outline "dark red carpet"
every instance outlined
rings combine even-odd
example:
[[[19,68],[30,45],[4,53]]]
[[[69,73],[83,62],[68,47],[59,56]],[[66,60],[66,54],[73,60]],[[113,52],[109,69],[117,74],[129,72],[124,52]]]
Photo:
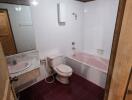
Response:
[[[51,84],[46,84],[44,80],[36,84],[20,93],[20,100],[103,100],[104,93],[104,89],[101,88],[95,85],[79,76],[75,74],[73,74],[70,80],[71,80],[71,83],[68,85],[64,85],[56,81],[55,83]]]

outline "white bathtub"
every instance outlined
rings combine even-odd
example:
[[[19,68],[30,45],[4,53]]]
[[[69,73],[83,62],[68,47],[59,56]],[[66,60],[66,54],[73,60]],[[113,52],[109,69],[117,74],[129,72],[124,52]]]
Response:
[[[80,52],[82,53],[77,53],[73,56],[66,57],[66,63],[73,68],[73,71],[77,74],[88,80],[97,85],[103,88],[105,88],[107,73],[109,61],[105,59],[92,55],[84,53]]]

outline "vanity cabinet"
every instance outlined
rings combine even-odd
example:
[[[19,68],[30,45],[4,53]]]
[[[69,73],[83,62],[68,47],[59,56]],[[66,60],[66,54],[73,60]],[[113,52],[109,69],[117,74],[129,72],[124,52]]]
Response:
[[[33,51],[29,51],[13,55],[6,57],[7,59],[8,68],[12,82],[13,85],[16,91],[17,92],[21,91],[35,83],[36,83],[40,75],[40,64],[39,55],[38,51],[34,50]]]
[[[30,86],[34,83],[35,83],[35,82],[39,76],[40,74],[40,69],[38,68],[36,69],[35,69],[31,71],[25,73],[18,76],[17,77],[17,81],[14,81],[13,83],[14,89],[15,87],[16,92],[20,91]]]

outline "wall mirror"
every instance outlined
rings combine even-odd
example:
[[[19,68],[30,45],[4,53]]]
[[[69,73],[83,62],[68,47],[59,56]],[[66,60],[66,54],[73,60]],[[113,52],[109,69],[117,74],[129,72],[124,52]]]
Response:
[[[2,45],[5,55],[7,56],[27,51],[34,50],[36,49],[35,40],[35,36],[32,21],[31,11],[30,6],[22,5],[10,4],[4,3],[0,3],[0,41]]]

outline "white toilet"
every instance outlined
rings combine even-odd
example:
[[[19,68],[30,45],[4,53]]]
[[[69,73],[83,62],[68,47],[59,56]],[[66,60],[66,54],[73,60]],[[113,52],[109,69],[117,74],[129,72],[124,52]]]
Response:
[[[52,56],[47,58],[49,66],[57,73],[56,79],[61,83],[64,84],[69,84],[69,78],[72,74],[72,72],[73,72],[71,67],[65,64],[65,60],[63,56],[57,55],[59,56]]]

